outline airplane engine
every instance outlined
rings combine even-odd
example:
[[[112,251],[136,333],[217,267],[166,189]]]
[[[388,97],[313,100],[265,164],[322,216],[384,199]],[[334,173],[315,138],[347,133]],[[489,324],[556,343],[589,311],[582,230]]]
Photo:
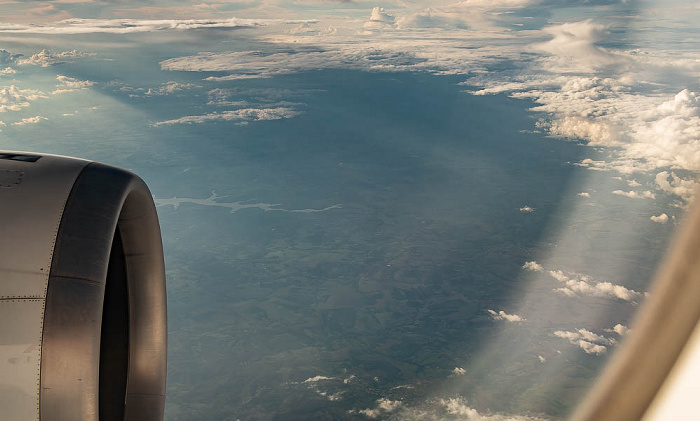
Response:
[[[0,417],[4,420],[163,420],[166,367],[166,304],[164,262],[159,224],[151,193],[139,177],[125,170],[90,161],[53,155],[0,151]]]

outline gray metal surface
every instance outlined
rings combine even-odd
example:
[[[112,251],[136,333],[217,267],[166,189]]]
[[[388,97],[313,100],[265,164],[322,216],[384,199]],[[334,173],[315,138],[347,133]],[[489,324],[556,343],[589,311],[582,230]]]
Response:
[[[86,161],[47,155],[41,157],[0,152],[0,317],[3,323],[0,333],[0,406],[2,419],[13,420],[158,420],[163,418],[166,364],[166,309],[164,269],[160,231],[151,194],[141,179],[125,170]]]
[[[0,321],[0,404],[3,420],[30,420],[39,418],[39,385],[42,326],[44,303],[54,243],[65,203],[75,180],[88,161],[46,155],[34,163],[10,159],[0,159]]]

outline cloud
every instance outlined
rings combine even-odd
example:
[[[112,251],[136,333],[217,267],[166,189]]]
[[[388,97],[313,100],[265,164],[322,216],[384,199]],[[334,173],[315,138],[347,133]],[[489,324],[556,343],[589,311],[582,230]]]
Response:
[[[198,124],[213,121],[233,121],[242,124],[252,121],[277,120],[295,117],[301,114],[301,112],[290,108],[279,107],[275,108],[267,108],[263,109],[255,108],[250,108],[217,112],[201,115],[185,116],[177,119],[162,121],[153,124],[153,126],[159,126],[179,124]]]
[[[212,191],[211,196],[205,199],[185,198],[174,197],[167,199],[161,199],[153,198],[157,207],[166,206],[172,206],[176,210],[184,203],[206,206],[228,208],[232,214],[243,209],[257,208],[267,212],[272,211],[295,213],[312,213],[329,211],[329,210],[342,208],[340,204],[333,205],[320,209],[288,209],[280,208],[281,204],[256,203],[248,200],[233,202],[221,202],[217,200],[225,197],[219,196]]]
[[[12,123],[13,126],[22,126],[30,124],[36,124],[42,121],[48,120],[48,118],[41,116],[36,116],[32,117],[24,118],[22,120]]]
[[[522,416],[517,416],[497,414],[483,414],[470,407],[465,399],[457,397],[458,398],[439,399],[438,402],[441,407],[450,415],[459,417],[458,419],[469,421],[541,421],[541,418]],[[420,419],[434,419],[426,417],[421,418],[419,414],[415,414],[415,417],[406,417],[406,419],[415,420]]]
[[[154,19],[150,20],[142,19],[84,19],[72,18],[46,24],[18,24],[0,23],[0,33],[33,34],[84,34],[97,33],[124,34],[163,31],[170,30],[182,31],[184,30],[253,28],[276,23],[302,23],[306,21],[290,21],[278,19],[240,19],[236,18],[220,19],[180,19],[160,20]]]
[[[630,330],[629,328],[624,325],[620,324],[616,324],[613,328],[607,329],[603,329],[607,332],[612,333],[616,333],[620,336],[624,336],[628,334]]]
[[[525,213],[530,213],[535,211],[535,208],[533,208],[528,205],[525,206],[520,208],[519,207],[519,211]]]
[[[466,370],[463,368],[459,367],[455,367],[452,371],[454,374],[459,375],[464,375],[466,374]]]
[[[333,35],[337,34],[337,29],[330,25],[324,28],[320,29],[308,22],[304,22],[293,28],[289,30],[289,34],[293,35],[302,36],[324,36]]]
[[[530,261],[523,264],[522,268],[529,271],[539,272],[543,272],[544,270],[543,266],[538,263],[535,261]]]
[[[88,88],[96,84],[95,82],[87,80],[81,80],[61,75],[57,75],[56,79],[59,83],[54,91],[50,92],[53,94],[58,94],[67,92],[71,92]]]
[[[129,93],[129,97],[147,97],[171,95],[188,90],[202,87],[203,86],[191,83],[184,83],[173,81],[166,82],[157,87],[151,87],[147,88],[141,87],[135,87],[129,86],[118,81],[113,81],[108,84],[110,85],[119,87],[120,91]]]
[[[2,49],[0,49],[0,64],[6,65],[9,64],[15,63],[17,59],[18,59],[23,56],[20,54],[15,54],[11,53],[6,50]]]
[[[526,319],[514,314],[508,314],[501,310],[501,311],[497,312],[491,309],[487,310],[493,320],[504,320],[508,322],[522,322],[526,321]]]
[[[0,75],[14,74],[18,72],[14,69],[10,67],[7,67],[3,69],[0,69]]]
[[[671,98],[657,105],[652,102],[652,108],[647,107],[641,108],[642,112],[638,113],[637,120],[630,125],[630,135],[633,141],[627,148],[626,155],[634,157],[644,157],[653,163],[656,168],[665,166],[696,171],[700,169],[700,104],[698,95],[694,92],[684,89]]]
[[[308,378],[301,383],[316,383],[321,381],[332,380],[336,380],[335,378],[318,375],[313,377]]]
[[[618,195],[624,196],[629,198],[638,199],[655,199],[655,194],[650,191],[636,192],[638,191],[628,191],[628,192],[620,190],[616,190],[611,193]]]
[[[393,28],[395,23],[395,17],[387,12],[381,7],[374,7],[371,12],[369,20],[365,22],[363,26],[365,30],[380,30],[389,28]]]
[[[34,54],[28,58],[23,59],[21,58],[16,60],[17,65],[38,65],[42,67],[47,67],[75,60],[77,58],[88,56],[93,56],[96,54],[79,52],[75,50],[56,53],[46,49],[44,49],[38,53]]]
[[[673,172],[662,171],[656,175],[655,180],[658,187],[662,190],[680,197],[682,199],[687,202],[691,202],[697,188],[697,182],[692,179],[684,179],[678,176]]]
[[[431,8],[430,7],[410,15],[401,17],[396,20],[397,27],[402,29],[413,28],[437,28],[460,29],[469,29],[469,21],[463,14],[452,11],[448,11]]]
[[[551,136],[573,140],[580,139],[587,141],[591,145],[599,145],[613,146],[618,144],[618,134],[613,126],[604,121],[593,121],[587,117],[565,115],[559,118],[546,122],[541,120],[537,125],[538,128],[545,129]]]
[[[324,92],[323,90],[313,89],[264,88],[216,88],[207,92],[209,99],[207,105],[230,106],[230,104],[247,103],[262,103],[267,104],[274,103],[279,104],[284,103],[291,98],[295,99],[305,97],[315,93]],[[293,104],[301,104],[297,102]]]
[[[0,87],[0,112],[17,111],[30,106],[30,102],[43,98],[47,98],[47,96],[40,91],[28,89],[21,89],[14,85],[8,86]]]
[[[243,78],[262,78],[313,70],[328,69],[380,70],[397,71],[406,66],[422,61],[409,52],[387,52],[367,45],[357,51],[350,51],[334,49],[318,49],[310,51],[275,51],[271,52],[255,51],[240,51],[221,53],[201,53],[195,56],[186,56],[165,60],[160,63],[162,69],[173,71],[226,72],[235,73],[228,76],[211,77],[206,80],[233,80]]]
[[[564,287],[553,290],[570,297],[585,296],[612,298],[630,302],[634,302],[644,296],[642,293],[632,290],[620,285],[613,284],[609,282],[594,282],[589,276],[581,274],[566,274],[559,270],[549,272],[550,276],[560,282],[565,284]]]
[[[589,354],[594,354],[598,355],[606,352],[607,350],[606,346],[614,345],[618,342],[614,339],[599,335],[586,329],[577,329],[574,331],[555,331],[554,335],[561,338],[567,339],[570,343],[579,347]]]
[[[393,400],[386,398],[379,399],[377,408],[362,410],[349,410],[349,414],[361,414],[371,418],[376,418],[407,421],[446,421],[450,420],[473,421],[546,421],[541,417],[485,412],[481,412],[469,406],[468,401],[460,396],[453,396],[448,398],[433,398],[427,399],[417,406],[410,406],[398,400]]]
[[[666,213],[662,213],[661,215],[655,216],[653,215],[650,217],[651,221],[662,224],[666,224],[668,222],[669,218],[667,214]]]
[[[545,28],[541,31],[553,37],[549,42],[531,44],[531,50],[543,54],[530,60],[520,60],[516,73],[494,71],[472,77],[467,83],[483,87],[474,94],[490,94],[505,93],[512,97],[532,100],[539,105],[531,109],[543,116],[536,126],[552,137],[582,141],[589,145],[609,148],[610,158],[600,161],[589,160],[582,165],[592,169],[620,171],[625,174],[670,168],[700,171],[700,117],[698,95],[688,89],[676,90],[678,75],[697,80],[700,75],[700,55],[686,51],[606,49],[596,45],[607,38],[609,31],[606,26],[591,20],[584,20]]]
[[[394,411],[402,405],[402,401],[393,401],[386,398],[382,398],[377,401],[378,405],[373,409],[368,408],[363,410],[355,411],[348,411],[351,413],[356,413],[364,415],[369,418],[378,418],[387,414]]]
[[[366,36],[350,36],[341,30],[324,37],[287,34],[265,34],[258,39],[268,42],[269,49],[220,53],[202,53],[193,56],[177,57],[161,62],[162,70],[227,73],[206,75],[206,81],[217,81],[272,77],[283,74],[328,69],[348,69],[368,71],[412,71],[465,76],[464,85],[481,87],[472,94],[503,94],[535,102],[532,112],[541,116],[537,127],[549,136],[579,141],[591,146],[608,148],[609,157],[598,161],[584,159],[579,165],[595,170],[630,173],[671,169],[700,170],[700,115],[697,95],[688,89],[676,88],[676,78],[668,75],[684,74],[692,81],[700,77],[700,54],[684,51],[626,49],[618,43],[606,43],[611,47],[602,47],[613,29],[592,19],[549,26],[541,30],[513,31],[492,25],[494,18],[505,24],[520,18],[504,11],[529,5],[544,6],[552,2],[532,1],[471,1],[399,15],[381,8],[372,9],[368,22],[359,21],[354,29],[368,32]],[[314,31],[307,26],[299,29],[300,34]],[[486,22],[488,29],[479,27]],[[440,30],[426,31],[437,26]]]
[[[587,192],[581,192],[577,194],[579,195],[578,196],[589,198],[590,196],[591,195]]]
[[[552,36],[552,39],[544,43],[534,45],[533,49],[547,53],[552,57],[543,61],[545,69],[558,73],[581,72],[587,72],[591,73],[605,67],[625,64],[628,60],[623,56],[609,51],[595,44],[607,38],[609,32],[607,26],[590,20],[566,23],[545,28],[543,32]]]

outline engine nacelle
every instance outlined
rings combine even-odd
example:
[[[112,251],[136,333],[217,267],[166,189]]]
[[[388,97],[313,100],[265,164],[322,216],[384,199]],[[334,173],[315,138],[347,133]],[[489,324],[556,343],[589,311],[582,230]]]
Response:
[[[0,411],[3,420],[159,420],[163,419],[166,369],[166,302],[163,252],[159,225],[152,197],[145,183],[137,176],[127,171],[95,162],[53,155],[0,151]]]

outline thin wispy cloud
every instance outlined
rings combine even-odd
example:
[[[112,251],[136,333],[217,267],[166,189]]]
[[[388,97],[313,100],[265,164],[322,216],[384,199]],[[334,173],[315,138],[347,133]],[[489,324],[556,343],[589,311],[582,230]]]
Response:
[[[128,93],[130,97],[138,98],[141,97],[149,97],[173,95],[181,94],[193,89],[202,88],[202,85],[190,83],[185,83],[174,81],[168,81],[157,86],[147,87],[137,87],[131,86],[119,81],[112,81],[107,84],[110,86],[116,87],[122,92]]]
[[[268,212],[310,213],[323,212],[335,209],[340,209],[342,206],[338,204],[319,209],[309,208],[311,209],[289,209],[281,208],[281,204],[261,203],[250,200],[231,202],[224,202],[220,200],[227,196],[219,196],[213,191],[211,196],[205,199],[187,198],[182,198],[174,197],[166,199],[161,199],[155,198],[154,201],[157,207],[170,206],[177,210],[183,204],[191,204],[205,206],[227,208],[232,213],[245,209],[259,209]]]
[[[253,28],[272,24],[287,23],[302,23],[308,21],[302,20],[268,19],[240,19],[236,17],[224,19],[83,19],[74,18],[43,24],[22,24],[0,23],[0,33],[23,34],[42,34],[65,35],[102,33],[109,34],[126,34],[165,31],[179,31],[209,29],[215,30]]]
[[[250,108],[217,112],[200,115],[184,116],[176,119],[160,121],[153,124],[154,127],[179,124],[198,124],[208,122],[221,121],[234,122],[238,124],[246,124],[252,121],[277,120],[295,117],[302,114],[300,111],[289,108],[281,107],[275,108],[266,108],[262,109],[256,108]]]

